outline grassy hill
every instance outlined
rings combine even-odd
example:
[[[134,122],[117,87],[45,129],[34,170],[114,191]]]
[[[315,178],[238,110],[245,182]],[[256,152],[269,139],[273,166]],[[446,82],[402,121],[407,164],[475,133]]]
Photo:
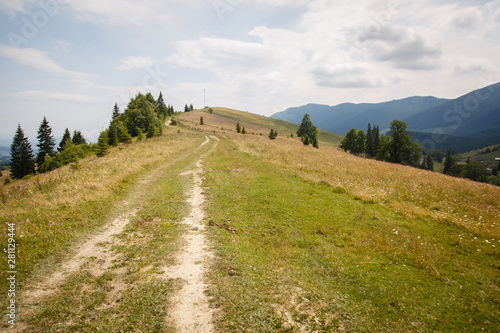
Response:
[[[299,127],[299,125],[285,121],[271,118],[247,112],[227,108],[215,107],[213,110],[213,114],[209,114],[207,109],[182,114],[179,119],[190,126],[200,129],[217,133],[236,133],[236,123],[239,122],[241,126],[246,128],[247,132],[250,134],[262,135],[267,137],[271,129],[277,130],[280,136],[289,137],[293,134],[296,138],[296,133]],[[335,147],[339,145],[343,138],[342,135],[320,130],[320,134],[319,138],[322,144]],[[201,116],[205,117],[204,118],[205,125],[197,127]]]
[[[340,137],[333,135],[324,137],[319,149],[303,146],[297,138],[287,138],[296,125],[229,109],[214,108],[214,114],[198,111],[180,115],[182,123],[195,129],[168,127],[163,136],[114,149],[104,158],[88,157],[77,171],[67,167],[24,181],[16,181],[1,188],[0,215],[4,236],[6,222],[16,222],[19,247],[18,279],[20,291],[32,290],[56,269],[74,256],[81,243],[123,214],[135,211],[125,229],[112,242],[99,244],[105,251],[97,253],[55,287],[58,291],[41,298],[21,316],[25,330],[98,331],[174,331],[166,319],[169,301],[182,284],[178,281],[162,278],[164,269],[174,263],[184,228],[179,221],[188,215],[185,192],[189,185],[189,177],[186,173],[201,155],[205,156],[203,166],[207,231],[214,256],[207,281],[212,307],[216,309],[216,332],[347,332],[497,331],[500,314],[500,295],[498,287],[500,276],[500,188],[412,168],[351,156],[333,147]],[[248,135],[235,134],[236,120],[248,130]],[[280,133],[277,140],[268,140],[267,134],[272,126]],[[210,135],[219,138],[215,144],[200,145]],[[5,283],[1,290],[2,303],[7,299]],[[0,265],[6,267],[7,256],[1,256]],[[204,117],[205,125],[197,126],[200,116]],[[30,302],[21,295],[20,304]]]

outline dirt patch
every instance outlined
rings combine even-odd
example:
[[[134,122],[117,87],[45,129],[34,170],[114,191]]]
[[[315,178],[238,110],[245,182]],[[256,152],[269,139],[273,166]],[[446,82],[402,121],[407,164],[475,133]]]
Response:
[[[205,279],[208,268],[208,261],[214,257],[207,247],[207,242],[205,234],[204,213],[202,206],[205,200],[202,187],[202,159],[197,162],[195,169],[182,174],[183,176],[192,175],[194,184],[188,195],[191,208],[190,215],[182,221],[187,227],[187,231],[183,238],[185,246],[179,253],[176,258],[177,265],[164,268],[164,278],[171,279],[179,279],[182,287],[169,304],[170,311],[166,319],[167,323],[172,324],[180,332],[198,333],[205,332],[213,332],[213,311],[209,306],[209,299],[205,293],[207,286]],[[209,142],[208,136],[203,145]]]

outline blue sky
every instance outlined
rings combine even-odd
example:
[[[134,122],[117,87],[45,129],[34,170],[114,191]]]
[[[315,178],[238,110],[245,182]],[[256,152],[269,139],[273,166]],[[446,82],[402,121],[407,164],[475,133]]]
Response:
[[[416,95],[454,98],[477,88],[500,81],[500,0],[491,1],[399,0],[392,1],[296,0],[141,0],[0,0],[0,145],[9,145],[19,123],[33,142],[42,117],[46,116],[56,136],[61,136],[65,128],[81,130],[88,139],[95,141],[99,131],[107,127],[115,101],[123,109],[137,92],[152,92],[156,98],[161,90],[167,102],[180,111],[186,103],[203,108],[203,90],[206,89],[206,103],[211,106],[225,106],[267,115],[307,103],[336,104],[347,102],[379,102]]]

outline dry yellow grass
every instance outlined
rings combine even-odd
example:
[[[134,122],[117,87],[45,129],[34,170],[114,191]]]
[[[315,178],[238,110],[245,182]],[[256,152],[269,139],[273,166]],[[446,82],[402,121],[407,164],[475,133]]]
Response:
[[[296,141],[280,139],[271,145],[263,145],[258,142],[267,139],[258,137],[248,138],[239,137],[236,141],[241,149],[279,167],[285,167],[295,171],[306,180],[328,184],[336,191],[344,191],[353,195],[366,202],[375,202],[383,205],[411,218],[431,217],[442,223],[452,223],[477,234],[492,236],[496,239],[500,239],[500,187],[447,176],[414,168],[357,157],[333,148],[323,147],[319,150],[304,146]]]

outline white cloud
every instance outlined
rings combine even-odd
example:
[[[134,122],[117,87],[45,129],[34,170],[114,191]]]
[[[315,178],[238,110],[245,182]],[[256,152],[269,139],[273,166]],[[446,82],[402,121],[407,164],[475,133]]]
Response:
[[[17,0],[0,0],[0,13],[5,13],[10,16],[14,16],[18,12],[24,12],[26,11],[25,6],[26,3],[32,2],[33,1]]]
[[[16,48],[4,45],[0,45],[0,55],[11,59],[20,64],[29,66],[55,75],[69,77],[76,81],[85,82],[89,75],[84,73],[65,69],[49,58],[45,52],[31,48]]]
[[[149,57],[141,56],[132,56],[127,58],[123,59],[120,60],[121,64],[115,69],[122,70],[141,69],[145,69],[157,63],[156,62],[153,58]]]
[[[439,59],[443,55],[442,46],[440,42],[417,32],[413,29],[394,24],[385,23],[380,25],[378,30],[374,30],[369,33],[365,31],[358,32],[358,34],[355,38],[359,46],[369,51],[374,60],[392,62],[396,68],[411,69],[433,69],[439,66]]]
[[[53,100],[65,101],[82,102],[90,102],[94,100],[91,97],[86,95],[58,92],[39,90],[31,90],[9,94],[5,94],[9,97],[20,98],[33,98],[39,100],[48,100],[46,99]]]
[[[478,8],[474,7],[465,8],[460,10],[456,13],[454,15],[451,21],[454,27],[466,29],[471,29],[476,27],[482,22],[483,18],[482,12]]]

